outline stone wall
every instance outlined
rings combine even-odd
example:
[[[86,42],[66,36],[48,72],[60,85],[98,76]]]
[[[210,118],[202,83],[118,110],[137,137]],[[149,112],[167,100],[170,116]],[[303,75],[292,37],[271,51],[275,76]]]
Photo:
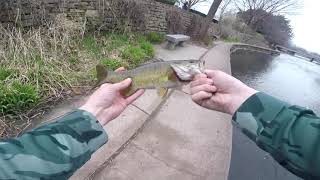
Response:
[[[75,19],[84,20],[85,18],[88,27],[93,29],[112,30],[120,23],[124,23],[126,21],[122,21],[125,17],[127,11],[138,11],[135,16],[141,16],[140,19],[143,18],[143,23],[131,21],[126,24],[129,28],[138,31],[149,32],[153,31],[158,32],[168,32],[168,22],[166,18],[169,11],[177,11],[182,19],[183,30],[185,34],[190,24],[193,16],[199,16],[199,15],[191,13],[173,6],[161,3],[154,0],[124,0],[123,2],[135,2],[135,5],[128,6],[124,9],[115,5],[117,3],[121,5],[122,1],[118,0],[0,0],[0,23],[5,26],[9,26],[32,27],[42,25],[51,21],[59,14],[65,14],[69,17]],[[210,33],[213,35],[214,31],[212,31],[214,25],[212,22]],[[132,17],[133,19],[138,17]]]

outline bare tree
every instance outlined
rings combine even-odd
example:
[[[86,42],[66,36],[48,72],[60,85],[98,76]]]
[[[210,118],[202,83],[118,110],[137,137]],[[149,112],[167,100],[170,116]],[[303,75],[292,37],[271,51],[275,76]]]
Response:
[[[214,17],[222,1],[223,0],[214,0],[214,1],[211,6],[207,16],[207,19],[211,21]]]
[[[197,4],[201,3],[208,2],[208,0],[178,0],[178,3],[181,4],[182,4],[183,8],[187,10],[189,10],[194,6]]]
[[[231,4],[232,0],[223,0],[222,3],[219,8],[220,13],[219,17],[219,21],[221,21],[223,17],[223,15],[224,15],[226,10],[230,4]]]
[[[261,20],[265,18],[264,14],[273,14],[277,15],[282,14],[286,14],[295,13],[300,6],[300,0],[234,0],[235,5],[240,12],[248,12],[250,17],[246,19],[249,21],[245,22],[249,25],[252,25]],[[267,12],[265,13],[258,13],[262,11]]]

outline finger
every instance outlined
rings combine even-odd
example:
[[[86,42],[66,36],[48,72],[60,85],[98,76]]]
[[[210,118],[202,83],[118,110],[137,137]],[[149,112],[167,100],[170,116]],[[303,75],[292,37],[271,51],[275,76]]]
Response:
[[[209,77],[208,78],[214,79],[218,77],[224,77],[225,75],[229,76],[231,76],[222,71],[218,70],[205,70],[205,74]]]
[[[195,75],[194,80],[200,79],[203,78],[207,78],[207,75],[202,73],[200,74]]]
[[[132,81],[129,77],[128,79],[126,79],[118,83],[112,85],[113,87],[116,91],[120,91],[125,89],[129,87],[131,85]]]
[[[115,72],[122,72],[126,70],[124,67],[121,67],[117,69],[116,68]]]
[[[215,70],[210,70],[206,69],[204,72],[208,77],[212,77],[215,73]]]
[[[132,95],[126,98],[127,103],[128,105],[132,103],[138,98],[144,94],[145,90],[141,89],[139,90]]]
[[[190,86],[191,88],[197,86],[201,85],[206,84],[212,85],[213,84],[213,80],[212,79],[204,78],[200,78],[202,79],[198,79],[191,82]]]
[[[217,89],[215,86],[206,84],[204,84],[202,85],[193,87],[192,89],[191,87],[191,94],[195,94],[201,91],[204,91],[210,93],[214,93],[218,90]]]
[[[210,98],[214,95],[212,93],[204,92],[205,91],[201,91],[193,95],[192,96],[192,100],[196,102],[199,102]]]
[[[109,87],[109,86],[113,84],[105,83],[101,85],[98,90],[103,91]],[[97,92],[97,91],[96,90],[96,92]]]

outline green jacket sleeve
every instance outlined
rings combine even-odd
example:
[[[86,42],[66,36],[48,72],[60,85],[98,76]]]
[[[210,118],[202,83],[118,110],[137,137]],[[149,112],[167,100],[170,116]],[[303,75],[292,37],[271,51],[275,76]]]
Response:
[[[290,171],[299,176],[306,179],[320,179],[320,118],[315,115],[311,110],[296,106],[292,106],[288,104],[263,93],[257,93],[248,99],[238,110],[234,115],[233,119],[247,136],[252,140],[256,142],[259,147],[268,152],[273,156],[273,158]]]
[[[95,118],[89,113],[81,110],[77,110],[68,114],[67,114],[55,122],[42,126],[24,134],[20,137],[3,141],[0,142],[0,179],[25,179],[29,180],[38,179],[67,179],[90,158],[93,153],[100,147],[107,142],[107,135],[103,128]]]

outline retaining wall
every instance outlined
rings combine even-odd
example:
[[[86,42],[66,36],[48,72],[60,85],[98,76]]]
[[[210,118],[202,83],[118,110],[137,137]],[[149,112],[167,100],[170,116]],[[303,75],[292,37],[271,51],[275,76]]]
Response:
[[[183,28],[183,33],[185,33],[190,25],[193,17],[196,16],[203,18],[202,16],[186,11],[174,6],[158,2],[154,0],[93,0],[0,0],[0,23],[4,26],[8,26],[33,27],[43,25],[51,21],[60,14],[65,14],[66,16],[74,19],[85,20],[88,28],[108,30],[113,30],[119,22],[124,23],[120,21],[125,11],[138,11],[138,12],[133,19],[137,16],[143,16],[143,22],[131,22],[126,25],[133,30],[147,32],[168,32],[168,23],[167,16],[170,11],[175,11],[179,14]],[[131,8],[124,9],[114,4],[115,2],[121,5],[122,2],[134,2],[139,5]],[[210,35],[214,35],[215,24],[211,22],[209,31]]]

